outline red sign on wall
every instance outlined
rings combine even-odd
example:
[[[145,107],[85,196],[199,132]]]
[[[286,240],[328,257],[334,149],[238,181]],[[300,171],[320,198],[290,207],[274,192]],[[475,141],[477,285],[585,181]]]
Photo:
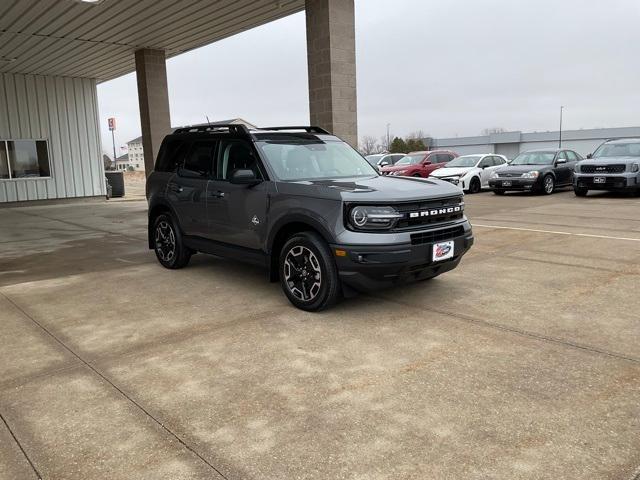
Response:
[[[108,123],[109,129],[110,131],[114,131],[116,128],[116,119],[112,117],[110,118],[108,118]]]

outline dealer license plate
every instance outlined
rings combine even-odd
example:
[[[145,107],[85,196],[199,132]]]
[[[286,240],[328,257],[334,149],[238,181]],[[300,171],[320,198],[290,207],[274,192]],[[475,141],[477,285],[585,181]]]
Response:
[[[594,183],[600,183],[598,184],[606,183],[606,177],[594,177]]]
[[[512,181],[502,181],[502,186],[507,187],[512,185]]]
[[[433,262],[445,260],[453,257],[454,253],[454,241],[439,242],[433,245],[433,251],[432,258]]]

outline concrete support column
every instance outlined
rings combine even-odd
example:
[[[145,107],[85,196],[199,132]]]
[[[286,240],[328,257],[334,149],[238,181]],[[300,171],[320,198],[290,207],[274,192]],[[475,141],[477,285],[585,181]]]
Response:
[[[306,0],[306,21],[310,111],[311,124],[323,127],[356,147],[358,142],[357,129],[357,108],[356,85],[354,0]]]
[[[164,50],[144,49],[135,51],[135,58],[142,136],[143,149],[146,175],[151,174],[163,137],[171,132],[171,127],[165,55]]]

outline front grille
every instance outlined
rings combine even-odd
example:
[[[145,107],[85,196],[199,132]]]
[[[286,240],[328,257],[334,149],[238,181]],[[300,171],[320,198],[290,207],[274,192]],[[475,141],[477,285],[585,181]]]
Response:
[[[417,245],[450,240],[464,234],[464,228],[460,226],[425,232],[416,233],[411,235],[411,241],[412,245]]]
[[[498,172],[498,177],[508,178],[512,178],[521,177],[522,175],[522,173],[502,172]]]
[[[625,164],[614,164],[610,165],[582,165],[579,172],[588,174],[609,173],[621,173],[625,172],[626,168]]]
[[[419,228],[424,226],[449,222],[462,219],[464,214],[463,210],[464,206],[461,195],[437,200],[398,204],[392,205],[405,216],[397,222],[394,231]],[[449,208],[450,207],[461,207],[458,211],[412,218],[409,214],[417,212],[427,212]]]

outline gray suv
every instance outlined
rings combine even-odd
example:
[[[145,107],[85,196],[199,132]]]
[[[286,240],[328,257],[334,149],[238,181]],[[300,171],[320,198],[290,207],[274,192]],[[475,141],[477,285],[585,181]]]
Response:
[[[180,128],[164,139],[154,169],[147,182],[147,197],[149,204],[149,245],[163,266],[174,269],[186,266],[193,253],[200,252],[233,258],[267,267],[271,281],[280,281],[285,294],[296,307],[309,311],[322,310],[334,304],[341,296],[409,281],[428,279],[454,268],[473,243],[471,227],[464,214],[463,195],[459,188],[439,180],[382,176],[351,146],[318,127],[279,127],[249,130],[244,125],[204,126]]]
[[[640,195],[640,138],[629,138],[606,141],[591,155],[576,165],[574,177],[574,191],[577,196],[586,196],[589,190],[630,191]]]

